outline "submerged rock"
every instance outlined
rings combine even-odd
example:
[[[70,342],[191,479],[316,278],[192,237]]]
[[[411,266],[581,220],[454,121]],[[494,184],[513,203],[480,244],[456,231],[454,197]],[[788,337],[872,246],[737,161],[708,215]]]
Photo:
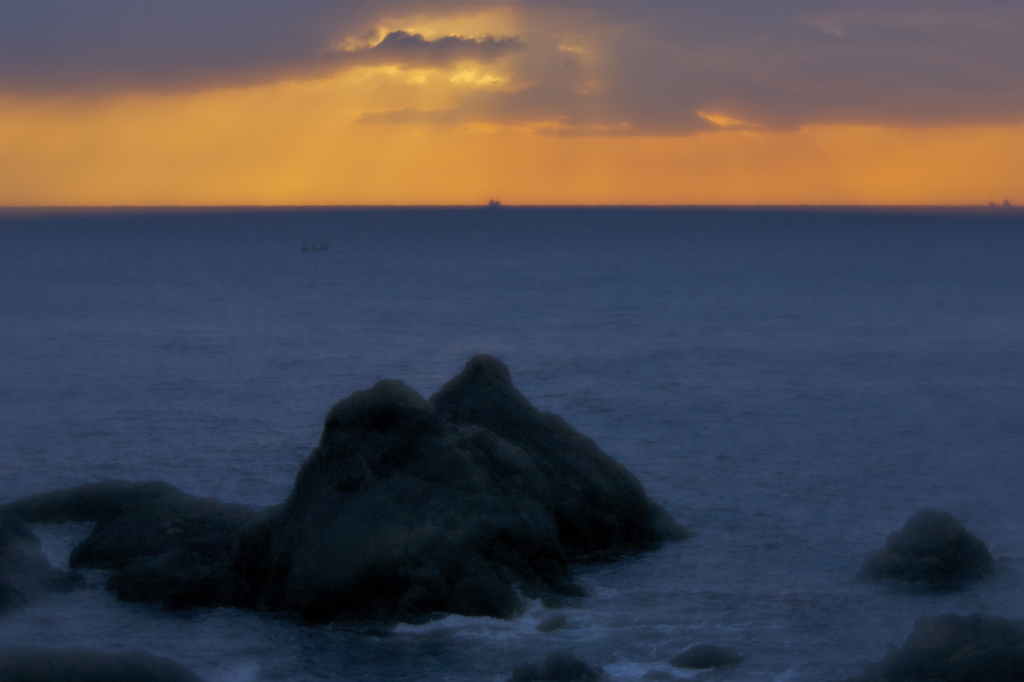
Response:
[[[80,576],[54,568],[41,550],[40,540],[24,522],[10,516],[0,515],[0,613],[24,605],[49,592],[68,590],[82,582]]]
[[[653,669],[648,671],[639,679],[644,680],[649,680],[655,682],[678,682],[682,680],[688,680],[688,678],[681,678],[662,670]]]
[[[698,644],[687,649],[669,660],[670,665],[680,668],[703,669],[738,664],[744,660],[744,656],[728,648],[710,644]]]
[[[114,654],[75,648],[67,649],[32,647],[0,647],[0,681],[9,682],[202,682],[200,678],[187,668],[171,659],[160,657],[141,651],[133,651]]]
[[[564,614],[555,614],[549,616],[536,625],[536,630],[545,633],[553,632],[553,631],[564,628],[568,623],[568,617]]]
[[[1024,682],[1024,622],[977,615],[944,614],[939,616],[918,618],[913,631],[901,648],[890,653],[863,674],[846,682]]]
[[[585,594],[574,581],[570,564],[656,548],[663,540],[685,537],[686,533],[663,509],[649,500],[637,478],[558,417],[538,411],[512,385],[507,368],[495,358],[479,355],[428,401],[399,381],[383,381],[336,404],[328,414],[319,444],[301,467],[288,500],[257,515],[247,508],[189,496],[168,484],[111,482],[35,496],[0,507],[29,521],[97,520],[95,531],[72,552],[72,564],[117,571],[108,584],[123,599],[156,602],[170,607],[230,605],[290,612],[312,621],[352,618],[419,621],[441,612],[511,618],[521,609],[521,594],[555,600]]]
[[[937,588],[954,587],[975,581],[993,572],[995,563],[985,544],[970,533],[948,513],[925,508],[910,517],[901,530],[890,533],[884,547],[869,553],[859,572],[860,577],[871,579],[886,579],[918,583]]]
[[[599,682],[608,678],[600,668],[592,667],[570,653],[565,651],[558,651],[551,654],[538,664],[525,664],[517,667],[512,676],[510,682]]]

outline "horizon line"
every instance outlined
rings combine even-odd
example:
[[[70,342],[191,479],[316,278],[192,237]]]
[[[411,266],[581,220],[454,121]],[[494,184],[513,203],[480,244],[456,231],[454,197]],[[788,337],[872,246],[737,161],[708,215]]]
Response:
[[[837,210],[932,210],[982,209],[990,211],[1011,211],[1024,209],[1024,206],[1007,203],[963,204],[627,204],[505,204],[500,202],[496,205],[482,204],[153,204],[69,205],[14,205],[0,206],[0,212],[14,211],[137,210],[184,210],[188,211],[217,210],[269,211],[278,210],[373,210],[474,209],[495,212],[511,209],[699,209],[726,210],[816,209]]]

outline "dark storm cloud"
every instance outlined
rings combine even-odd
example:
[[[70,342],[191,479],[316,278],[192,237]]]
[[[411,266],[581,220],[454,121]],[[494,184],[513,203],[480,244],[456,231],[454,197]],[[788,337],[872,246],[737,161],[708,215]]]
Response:
[[[786,4],[755,14],[761,29],[753,40],[731,40],[729,57],[722,57],[709,47],[692,50],[683,45],[677,54],[683,62],[708,56],[709,67],[702,73],[702,82],[689,81],[700,91],[703,109],[724,110],[734,117],[780,130],[813,123],[849,123],[917,126],[968,123],[1015,123],[1024,120],[1024,41],[1018,39],[1024,29],[1024,3],[910,2],[886,3],[819,3]]]
[[[122,91],[183,91],[257,84],[281,80],[324,77],[344,68],[357,65],[442,66],[465,60],[491,61],[523,45],[518,39],[485,37],[478,40],[451,35],[434,40],[395,30],[376,45],[347,50],[338,47],[345,39],[374,32],[380,18],[410,12],[411,3],[303,2],[36,2],[0,2],[0,92],[27,94],[100,94]],[[442,13],[456,8],[434,10],[430,4],[416,5],[418,9]]]
[[[324,59],[335,37],[333,27],[339,22],[360,24],[361,6],[313,3],[153,2],[4,2],[0,3],[0,87],[3,91],[36,94],[84,94],[134,90],[189,90],[224,85],[247,85],[297,74],[312,75],[325,72],[329,66]]]
[[[366,113],[361,120],[378,124],[554,121],[554,134],[688,134],[716,127],[699,113],[728,116],[756,130],[788,130],[811,124],[945,125],[1010,124],[1024,120],[1024,0],[902,2],[737,0],[716,2],[295,2],[106,2],[100,3],[0,2],[0,91],[43,94],[178,89],[248,85],[292,78],[322,78],[349,66],[391,64],[406,67],[444,67],[464,59],[499,64],[507,85],[487,91],[467,88],[447,111],[398,110]],[[516,15],[516,37],[474,39],[456,35],[430,40],[411,32],[417,17],[467,16],[505,6]],[[400,29],[380,38],[379,26],[385,25]],[[357,39],[359,49],[341,49]]]
[[[448,36],[429,41],[419,34],[411,34],[405,31],[392,31],[380,43],[371,47],[342,53],[342,64],[347,61],[364,65],[396,64],[407,68],[424,67],[441,67],[467,60],[482,62],[492,62],[510,51],[524,48],[523,40],[513,37],[494,38],[490,35],[478,40],[456,36]]]
[[[525,3],[518,6],[523,25],[584,42],[593,47],[591,56],[567,55],[524,30],[532,53],[548,50],[547,58],[515,63],[520,81],[531,84],[515,92],[470,92],[448,111],[403,110],[367,113],[362,120],[373,123],[436,123],[558,121],[552,134],[617,134],[670,135],[687,134],[717,128],[697,112],[743,121],[729,129],[788,130],[811,124],[903,125],[1014,124],[1024,119],[1024,1],[1008,2],[645,2]]]

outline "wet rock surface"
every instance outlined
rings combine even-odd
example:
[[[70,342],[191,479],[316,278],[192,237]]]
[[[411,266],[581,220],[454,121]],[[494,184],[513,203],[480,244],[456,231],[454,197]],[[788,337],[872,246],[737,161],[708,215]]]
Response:
[[[0,680],[10,682],[202,682],[200,678],[187,668],[171,659],[155,656],[146,652],[134,651],[114,654],[75,648],[67,649],[32,647],[0,647]]]
[[[577,598],[586,592],[573,581],[572,562],[610,559],[622,554],[653,549],[665,540],[686,537],[686,532],[663,509],[649,500],[636,477],[561,419],[537,410],[512,385],[507,367],[491,356],[478,356],[428,401],[399,381],[383,381],[336,404],[328,414],[319,444],[301,467],[288,500],[258,514],[246,507],[190,496],[164,483],[107,482],[33,496],[0,507],[1,511],[31,522],[96,521],[95,531],[71,553],[71,565],[116,571],[107,586],[125,600],[156,602],[170,608],[228,605],[288,612],[318,623],[340,618],[421,621],[442,613],[511,618],[520,610],[523,595],[556,601]]]
[[[83,583],[79,575],[54,568],[42,551],[39,539],[27,524],[13,517],[0,515],[0,614],[28,603],[50,592],[57,591],[66,591]]]
[[[913,631],[901,648],[890,653],[860,676],[846,680],[855,682],[1024,682],[1024,621],[1009,621],[1003,618],[968,615],[945,614],[940,616],[918,618]]]
[[[947,588],[961,586],[983,578],[994,571],[994,561],[985,544],[969,532],[948,513],[925,508],[910,517],[901,530],[890,533],[884,547],[869,553],[859,572],[860,577],[871,579],[885,579],[920,584],[935,588]]]

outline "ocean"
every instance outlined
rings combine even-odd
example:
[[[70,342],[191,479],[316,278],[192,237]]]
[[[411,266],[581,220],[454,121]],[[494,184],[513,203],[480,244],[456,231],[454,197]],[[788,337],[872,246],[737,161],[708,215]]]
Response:
[[[991,209],[504,208],[3,210],[0,223],[0,501],[104,479],[165,480],[192,494],[261,507],[283,501],[332,404],[382,378],[400,379],[427,397],[482,351],[505,361],[519,390],[538,407],[560,415],[637,475],[650,495],[696,535],[651,553],[578,569],[592,595],[567,612],[567,627],[545,634],[534,627],[550,613],[536,602],[513,621],[453,616],[427,624],[386,627],[308,626],[277,615],[221,609],[166,612],[148,605],[122,603],[103,589],[104,573],[87,572],[88,589],[52,595],[0,618],[0,645],[80,646],[107,651],[142,649],[178,660],[211,682],[346,680],[506,681],[515,667],[566,649],[620,681],[637,680],[652,670],[700,680],[804,682],[845,679],[903,642],[918,616],[952,612],[1024,618],[1024,213]],[[948,511],[988,545],[997,560],[997,574],[962,591],[930,592],[862,582],[855,576],[864,556],[925,506]],[[699,641],[727,646],[747,656],[739,666],[703,673],[673,669],[666,660]],[[35,526],[53,563],[61,565],[88,525]]]

